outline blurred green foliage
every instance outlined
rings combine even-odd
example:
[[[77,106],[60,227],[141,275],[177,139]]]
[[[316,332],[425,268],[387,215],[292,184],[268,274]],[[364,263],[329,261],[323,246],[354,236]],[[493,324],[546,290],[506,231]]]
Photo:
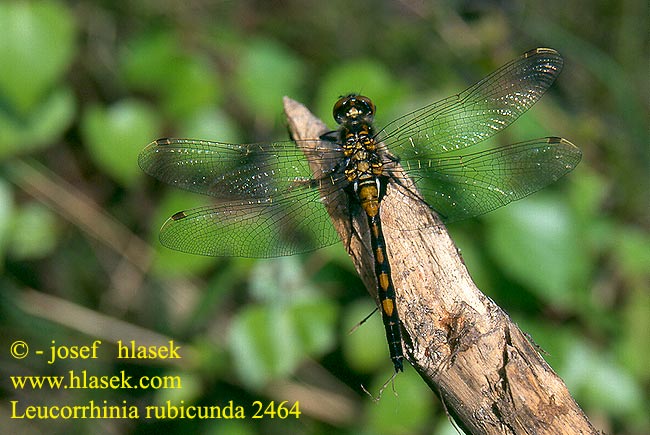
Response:
[[[452,433],[439,401],[409,366],[377,405],[361,391],[360,384],[378,392],[391,371],[379,315],[347,334],[374,307],[340,245],[295,257],[266,260],[197,257],[163,249],[157,242],[158,228],[173,212],[208,203],[209,199],[163,187],[139,172],[136,155],[150,141],[163,136],[184,136],[232,142],[287,139],[280,98],[285,95],[301,100],[333,127],[331,108],[338,95],[360,91],[376,101],[379,126],[411,109],[457,92],[519,54],[536,46],[551,46],[565,55],[565,70],[547,96],[501,136],[509,142],[547,135],[564,136],[582,148],[585,158],[572,174],[547,190],[488,215],[450,228],[478,285],[528,331],[598,428],[612,434],[650,433],[649,403],[650,369],[650,183],[648,3],[639,1],[455,2],[330,1],[326,2],[84,2],[10,0],[0,3],[0,264],[0,381],[0,426],[6,433],[311,433],[389,434]],[[164,404],[168,400],[199,404],[292,400],[294,395],[309,403],[299,421],[141,421],[7,420],[9,401],[81,404],[89,400]],[[67,361],[51,366],[34,357],[13,361],[5,350],[18,338],[45,350],[52,340],[73,345],[114,337],[125,340],[155,333],[182,342],[185,358],[178,365],[118,363],[108,349],[99,361]],[[15,374],[63,374],[73,369],[113,374],[125,369],[143,375],[181,375],[183,390],[142,390],[57,392],[14,390],[6,379]],[[327,393],[345,407],[337,411],[318,395]],[[37,302],[50,295],[43,309]]]
[[[3,109],[0,114],[0,157],[46,145],[61,134],[71,123],[74,112],[75,103],[70,87],[60,82],[75,56],[75,25],[73,15],[63,5],[47,2],[11,2],[0,8],[0,25],[4,29],[0,44],[0,105]]]
[[[141,147],[136,144],[146,143],[161,130],[156,112],[148,105],[138,101],[122,100],[108,107],[97,105],[90,106],[83,115],[81,121],[81,130],[84,142],[87,146],[91,157],[96,165],[112,177],[120,184],[126,187],[133,186],[141,175],[139,168],[133,166],[132,162],[136,160]]]

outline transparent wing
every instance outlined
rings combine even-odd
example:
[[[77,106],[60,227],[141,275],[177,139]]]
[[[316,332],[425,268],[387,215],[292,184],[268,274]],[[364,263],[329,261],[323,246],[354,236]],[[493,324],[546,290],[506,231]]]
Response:
[[[405,170],[414,180],[430,207],[436,211],[445,222],[455,221],[483,214],[533,193],[553,182],[572,170],[580,162],[582,152],[574,145],[563,138],[549,137],[480,151],[468,154],[445,155],[437,158],[417,161],[417,166],[412,166],[412,162],[401,162]]]
[[[338,195],[346,195],[341,185],[346,180],[336,172],[339,158],[335,148],[319,148],[312,151],[330,170],[318,178],[313,177],[304,153],[292,142],[281,142],[265,144],[242,145],[185,139],[161,139],[148,145],[139,155],[139,165],[147,173],[168,184],[216,198],[216,204],[176,213],[163,225],[160,235],[161,242],[167,247],[189,253],[218,256],[271,257],[308,251],[340,241],[322,202],[326,200],[343,200]]]
[[[201,140],[164,138],[150,143],[139,155],[138,163],[143,171],[163,182],[179,188],[225,200],[241,198],[270,198],[278,195],[278,189],[300,184],[308,184],[310,180],[324,178],[333,174],[313,174],[306,158],[306,152],[311,153],[310,159],[321,160],[323,167],[330,168],[330,172],[335,171],[340,157],[339,149],[333,144],[322,142],[324,146],[304,151],[298,148],[293,141],[253,144],[234,144]]]
[[[554,49],[539,48],[528,52],[507,64],[461,93],[442,100],[405,115],[388,124],[380,133],[380,137],[392,152],[396,153],[402,161],[430,157],[449,151],[462,149],[483,141],[509,125],[534,104],[546,91],[561,71],[563,60]]]

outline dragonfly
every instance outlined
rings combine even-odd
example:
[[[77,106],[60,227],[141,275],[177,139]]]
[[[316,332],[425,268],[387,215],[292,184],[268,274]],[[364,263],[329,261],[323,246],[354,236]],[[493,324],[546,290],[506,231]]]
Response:
[[[370,98],[356,94],[345,95],[335,103],[332,114],[339,128],[309,140],[317,146],[306,146],[299,140],[238,144],[201,140],[163,138],[150,143],[139,155],[139,165],[147,174],[176,187],[213,197],[213,203],[173,214],[160,229],[160,242],[166,247],[191,254],[267,258],[306,252],[341,241],[324,204],[342,204],[349,214],[351,235],[353,218],[366,222],[366,228],[357,235],[371,242],[378,302],[384,324],[390,356],[396,374],[403,370],[403,340],[387,246],[382,230],[381,203],[392,187],[417,186],[407,189],[413,199],[424,202],[446,223],[481,215],[541,189],[574,169],[581,159],[581,150],[567,140],[557,137],[546,137],[508,145],[471,148],[503,130],[531,107],[547,91],[562,69],[563,59],[559,53],[550,48],[537,48],[521,55],[462,92],[403,115],[380,129],[374,126],[375,105]],[[433,225],[428,221],[403,228],[406,238],[410,230]],[[409,206],[405,203],[403,213],[410,213]]]

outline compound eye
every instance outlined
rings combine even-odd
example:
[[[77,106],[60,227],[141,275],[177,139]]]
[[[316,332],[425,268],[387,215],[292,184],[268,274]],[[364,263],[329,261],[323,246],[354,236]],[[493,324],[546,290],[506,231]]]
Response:
[[[351,94],[339,99],[334,106],[333,111],[333,115],[336,122],[340,124],[344,122],[348,119],[356,119],[362,117],[373,117],[375,112],[375,106],[369,98],[359,95]]]
[[[333,110],[333,116],[335,120],[338,124],[341,124],[347,115],[350,100],[355,96],[349,95],[348,96],[342,97],[335,103]]]
[[[370,98],[363,96],[358,95],[360,96],[356,96],[356,100],[362,105],[366,107],[365,108],[365,109],[361,110],[369,115],[374,116],[375,112],[376,109],[374,104]]]

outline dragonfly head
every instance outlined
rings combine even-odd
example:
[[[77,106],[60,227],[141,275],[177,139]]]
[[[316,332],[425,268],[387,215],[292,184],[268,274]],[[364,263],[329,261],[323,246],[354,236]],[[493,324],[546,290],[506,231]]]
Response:
[[[364,122],[369,123],[373,120],[375,112],[375,104],[367,97],[354,94],[350,94],[339,99],[334,106],[333,111],[334,118],[339,125],[347,122]]]

